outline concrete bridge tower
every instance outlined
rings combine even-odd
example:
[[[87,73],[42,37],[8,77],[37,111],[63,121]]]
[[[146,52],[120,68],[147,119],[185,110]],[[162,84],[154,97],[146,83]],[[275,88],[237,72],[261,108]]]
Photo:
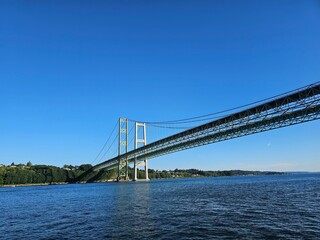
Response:
[[[118,158],[119,156],[118,164],[118,176],[117,180],[119,181],[124,180],[126,181],[129,180],[128,173],[128,160],[127,158],[123,159],[120,159],[120,155],[128,152],[128,119],[124,118],[119,118],[119,133],[118,152]]]
[[[146,145],[147,142],[146,137],[146,124],[144,123],[140,123],[136,122],[135,125],[135,149],[136,149],[142,146]],[[133,180],[136,181],[138,180],[138,173],[137,175],[138,166],[144,166],[145,172],[145,180],[149,180],[148,173],[148,160],[146,159],[139,159],[136,157],[134,161],[134,175]],[[140,136],[139,131],[141,128],[142,130],[142,136]]]

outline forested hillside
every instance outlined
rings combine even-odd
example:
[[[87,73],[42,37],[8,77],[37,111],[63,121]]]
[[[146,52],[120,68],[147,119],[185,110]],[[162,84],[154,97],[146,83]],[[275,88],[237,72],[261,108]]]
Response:
[[[61,168],[53,166],[41,165],[28,166],[26,165],[20,164],[18,165],[4,166],[0,167],[0,185],[19,184],[28,184],[51,183],[60,183],[65,182],[70,183],[84,181],[88,182],[92,181],[97,181],[101,179],[111,179],[115,177],[115,170],[94,172],[90,171],[92,166],[89,164],[80,165],[79,167],[66,168],[68,167]]]

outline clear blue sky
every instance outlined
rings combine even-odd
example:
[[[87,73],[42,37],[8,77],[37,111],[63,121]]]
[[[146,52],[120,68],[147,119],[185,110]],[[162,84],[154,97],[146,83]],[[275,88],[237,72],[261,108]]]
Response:
[[[155,121],[185,118],[213,112],[255,101],[300,87],[320,80],[320,1],[273,0],[257,1],[218,0],[212,1],[121,1],[87,1],[75,0],[35,1],[1,0],[0,5],[0,163],[8,164],[12,162],[56,165],[89,163],[93,161],[119,116],[150,121]],[[236,139],[186,151],[150,160],[150,167],[158,169],[190,168],[211,169],[288,170],[305,170],[320,171],[320,132],[319,121],[300,125]]]

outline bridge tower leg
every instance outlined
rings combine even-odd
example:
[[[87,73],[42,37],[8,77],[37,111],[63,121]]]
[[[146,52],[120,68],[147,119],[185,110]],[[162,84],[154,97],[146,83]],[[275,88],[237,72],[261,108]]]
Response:
[[[128,175],[128,163],[127,159],[120,159],[120,155],[128,152],[128,119],[124,118],[119,118],[119,132],[118,151],[118,157],[119,155],[118,164],[118,174],[117,181],[125,180],[129,180]]]
[[[142,146],[146,145],[146,124],[144,123],[140,123],[136,122],[135,125],[135,149],[136,149],[140,146],[138,146],[140,143],[144,145]],[[146,159],[143,160],[135,158],[134,165],[134,175],[133,180],[136,181],[138,180],[137,169],[138,171],[138,166],[144,166],[145,172],[145,180],[149,180],[148,173],[148,160]],[[142,138],[139,137],[139,128],[142,128]]]

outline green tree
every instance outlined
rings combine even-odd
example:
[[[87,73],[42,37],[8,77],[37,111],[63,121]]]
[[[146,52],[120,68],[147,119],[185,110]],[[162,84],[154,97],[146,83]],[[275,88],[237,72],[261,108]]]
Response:
[[[87,171],[91,169],[92,169],[92,165],[90,164],[83,164],[79,166],[79,170],[83,171]]]
[[[5,168],[0,168],[0,185],[3,185],[4,183],[5,172],[6,172]]]

